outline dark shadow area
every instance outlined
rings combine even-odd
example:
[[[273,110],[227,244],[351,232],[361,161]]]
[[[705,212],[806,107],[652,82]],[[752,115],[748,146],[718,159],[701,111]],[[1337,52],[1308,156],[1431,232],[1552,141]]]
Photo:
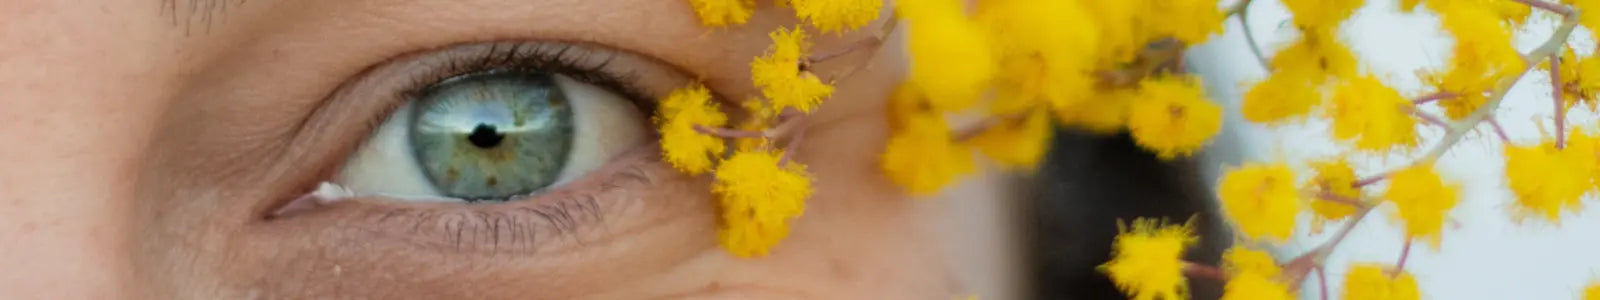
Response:
[[[1058,132],[1044,164],[1030,182],[1020,216],[1026,233],[1028,264],[1032,276],[1031,291],[1035,299],[1127,299],[1097,267],[1110,258],[1111,243],[1117,232],[1118,220],[1130,221],[1138,217],[1165,218],[1172,222],[1182,222],[1194,218],[1201,241],[1187,253],[1188,260],[1215,264],[1231,239],[1213,205],[1214,197],[1196,159],[1164,161],[1137,146],[1127,134],[1105,136],[1063,130]],[[1220,297],[1221,283],[1191,279],[1191,290],[1195,299],[1214,299]]]

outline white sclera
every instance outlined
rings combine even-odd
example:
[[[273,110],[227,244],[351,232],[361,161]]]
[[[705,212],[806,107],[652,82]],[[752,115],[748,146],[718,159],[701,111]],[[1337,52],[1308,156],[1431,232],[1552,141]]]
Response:
[[[578,81],[562,75],[554,75],[555,80],[573,106],[574,116],[574,141],[556,182],[540,191],[563,185],[604,165],[614,157],[642,143],[648,129],[647,122],[639,109],[624,97],[600,87]],[[464,201],[440,194],[418,164],[408,135],[415,111],[414,104],[408,101],[383,121],[367,142],[354,152],[334,178],[334,183],[349,190],[356,196],[381,196],[416,202],[459,202]]]

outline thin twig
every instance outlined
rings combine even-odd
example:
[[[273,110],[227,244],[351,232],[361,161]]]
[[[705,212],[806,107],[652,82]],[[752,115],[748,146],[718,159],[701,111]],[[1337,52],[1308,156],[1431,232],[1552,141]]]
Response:
[[[1204,278],[1213,279],[1222,282],[1226,282],[1229,278],[1229,276],[1219,268],[1213,266],[1190,262],[1184,262],[1183,269],[1183,273],[1187,276],[1193,278]]]
[[[954,141],[964,141],[973,138],[994,127],[1003,125],[1009,122],[1020,122],[1027,116],[1027,112],[1004,115],[987,117],[969,126],[954,131],[952,137]]]
[[[1554,117],[1555,131],[1555,149],[1563,149],[1566,135],[1564,128],[1565,124],[1565,118],[1563,92],[1563,85],[1560,74],[1560,52],[1558,51],[1551,55],[1549,60],[1550,70],[1550,76],[1552,83],[1553,108],[1555,113]]]
[[[1440,100],[1452,98],[1458,96],[1454,93],[1448,92],[1439,92],[1435,93],[1426,95],[1415,98],[1412,102],[1415,105],[1420,105]]]
[[[1333,202],[1347,205],[1358,208],[1366,208],[1368,205],[1363,201],[1359,199],[1355,199],[1339,195],[1326,191],[1317,192],[1316,198],[1325,201]]]
[[[1450,124],[1442,119],[1422,111],[1413,106],[1408,106],[1407,109],[1409,110],[1410,114],[1431,124],[1437,125],[1442,127],[1448,129],[1450,128]]]
[[[1319,291],[1321,295],[1321,300],[1327,300],[1329,297],[1326,272],[1324,267],[1316,267],[1315,271],[1318,277],[1318,282],[1320,287]]]
[[[790,119],[786,123],[792,122],[795,129],[793,129],[794,134],[792,138],[785,142],[784,151],[781,156],[779,162],[779,166],[787,166],[788,163],[797,151],[799,143],[801,144],[807,131],[804,123],[805,123],[806,116],[801,116]]]
[[[1503,143],[1509,143],[1511,142],[1505,130],[1500,125],[1497,120],[1491,118],[1486,120],[1491,126],[1494,132],[1499,138]]]
[[[743,130],[717,127],[709,127],[695,124],[694,129],[700,133],[723,138],[761,138],[766,136],[764,131],[760,131]]]
[[[868,63],[852,64],[850,68],[836,74],[831,74],[825,81],[831,83],[850,76],[867,67],[882,45],[885,40],[897,30],[899,23],[899,16],[897,12],[889,16],[880,30],[871,37],[857,41],[839,50],[814,55],[803,59],[799,63],[798,69],[804,72],[808,72],[814,64],[822,62],[863,49],[870,49],[868,58],[866,59]]]
[[[1531,7],[1545,10],[1559,14],[1565,17],[1576,17],[1576,11],[1567,6],[1540,0],[1512,0],[1527,5]]]
[[[1403,248],[1395,268],[1392,271],[1390,275],[1391,279],[1399,276],[1403,271],[1409,256],[1409,254],[1412,248],[1414,239],[1410,237],[1406,237]]]
[[[1387,178],[1388,173],[1383,173],[1379,174],[1373,175],[1372,176],[1358,180],[1353,184],[1355,188],[1360,188],[1364,186],[1373,184],[1381,181]]]
[[[1230,13],[1237,15],[1241,25],[1244,37],[1248,47],[1257,62],[1264,70],[1271,71],[1270,62],[1263,53],[1255,37],[1248,21],[1248,6],[1252,0],[1243,0],[1234,7],[1230,9]]]

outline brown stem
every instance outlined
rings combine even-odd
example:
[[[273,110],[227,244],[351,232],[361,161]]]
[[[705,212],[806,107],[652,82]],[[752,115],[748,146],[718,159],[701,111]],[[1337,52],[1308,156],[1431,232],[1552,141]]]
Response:
[[[1449,92],[1440,92],[1421,96],[1416,98],[1412,101],[1414,105],[1419,105],[1445,99],[1453,98],[1458,96],[1457,94]]]
[[[1329,297],[1327,282],[1327,278],[1325,268],[1321,267],[1316,267],[1315,272],[1317,273],[1319,286],[1319,290],[1322,300],[1327,300]]]
[[[1496,134],[1500,139],[1504,143],[1510,143],[1509,138],[1505,131],[1496,120],[1491,117],[1485,120],[1489,123]]]
[[[1343,204],[1358,208],[1364,208],[1368,206],[1361,200],[1342,196],[1326,191],[1322,191],[1317,194],[1317,198],[1321,200]]]
[[[1527,5],[1531,7],[1545,10],[1565,16],[1575,16],[1577,12],[1570,7],[1563,5],[1540,0],[1512,0]]]
[[[1406,107],[1412,115],[1429,123],[1448,129],[1450,128],[1450,124],[1438,117],[1419,110],[1414,106]]]
[[[695,130],[701,133],[727,139],[738,138],[761,138],[766,136],[764,132],[717,127],[711,127],[700,125],[694,125]]]
[[[1190,262],[1184,262],[1183,269],[1183,273],[1187,276],[1193,278],[1206,278],[1216,280],[1221,282],[1225,282],[1230,278],[1227,274],[1219,268],[1212,266]]]
[[[1364,178],[1353,183],[1354,187],[1358,188],[1379,182],[1387,178],[1388,174],[1387,173],[1383,173],[1370,176],[1371,177]]]
[[[883,41],[883,37],[875,36],[858,40],[845,47],[830,52],[815,54],[805,59],[802,63],[804,65],[819,63],[848,54],[860,49],[871,49],[880,46]]]
[[[792,122],[797,126],[793,128],[794,136],[787,141],[784,147],[784,151],[781,156],[779,162],[780,166],[786,166],[790,160],[795,154],[797,152],[798,146],[803,140],[807,131],[804,123],[806,118],[803,116],[799,117],[796,117],[787,122]]]
[[[878,32],[872,36],[855,42],[843,48],[834,51],[817,54],[804,58],[799,63],[799,70],[804,72],[810,71],[814,64],[826,61],[863,49],[870,49],[869,56],[865,61],[870,62],[882,45],[885,40],[894,33],[900,23],[898,13],[890,15]],[[848,77],[866,67],[868,63],[852,64],[850,68],[826,78],[826,82],[835,82],[840,79]]]
[[[1396,267],[1392,270],[1390,275],[1391,279],[1399,276],[1403,271],[1413,244],[1414,239],[1407,237],[1404,244],[1403,248],[1397,263]]]
[[[1002,125],[1006,122],[1018,122],[1027,116],[1027,112],[1013,114],[987,117],[968,127],[962,128],[954,132],[953,136],[953,140],[958,141],[966,141],[979,135],[991,128]]]

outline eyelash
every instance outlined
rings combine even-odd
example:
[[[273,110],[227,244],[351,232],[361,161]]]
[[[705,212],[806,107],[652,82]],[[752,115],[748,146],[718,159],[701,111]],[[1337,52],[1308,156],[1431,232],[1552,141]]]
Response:
[[[653,115],[655,108],[653,98],[645,89],[634,83],[639,79],[637,74],[608,71],[606,67],[616,55],[606,50],[584,49],[574,49],[581,45],[559,42],[490,42],[488,50],[465,56],[448,58],[436,65],[428,67],[426,73],[417,76],[401,90],[398,99],[405,100],[397,102],[371,122],[379,122],[399,106],[414,99],[430,86],[453,77],[495,69],[515,71],[542,72],[565,75],[577,81],[598,86],[618,93],[647,115]],[[607,55],[604,59],[594,62],[587,62],[599,55]],[[605,49],[598,46],[588,48]]]

